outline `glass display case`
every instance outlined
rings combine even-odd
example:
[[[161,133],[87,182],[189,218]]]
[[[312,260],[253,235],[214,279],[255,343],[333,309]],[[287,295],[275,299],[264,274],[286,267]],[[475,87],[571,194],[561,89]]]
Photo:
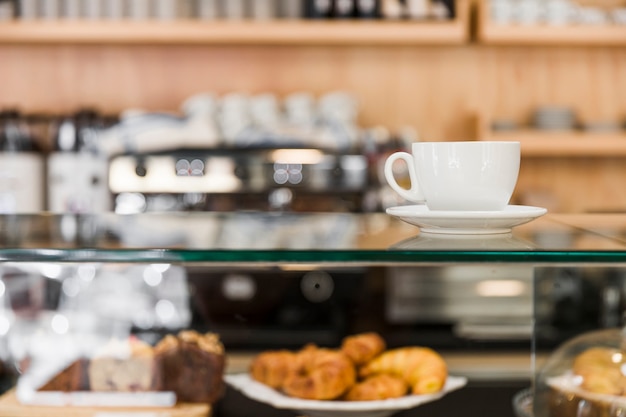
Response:
[[[521,389],[542,386],[544,372],[563,344],[591,331],[614,331],[622,326],[626,286],[626,214],[579,215],[550,213],[509,229],[498,226],[497,233],[471,234],[421,233],[419,228],[386,214],[232,212],[228,213],[180,213],[129,215],[25,215],[0,217],[0,258],[2,262],[0,285],[0,353],[5,367],[0,412],[33,415],[33,408],[15,401],[15,385],[24,380],[28,364],[40,355],[85,349],[91,352],[115,334],[129,335],[152,346],[172,334],[187,330],[217,334],[224,348],[226,389],[212,408],[213,416],[266,415],[383,415],[414,416],[444,414],[520,415],[512,400]],[[231,378],[247,375],[251,362],[261,350],[296,350],[310,343],[329,348],[339,347],[348,335],[377,332],[391,349],[411,346],[430,347],[446,358],[451,382],[459,382],[439,397],[382,407],[338,408],[338,400],[313,409],[266,400],[269,396],[251,394]],[[535,415],[552,415],[544,402],[536,401]],[[99,329],[87,337],[79,329]],[[75,331],[74,339],[54,339]],[[587,415],[572,410],[568,416]],[[87,326],[86,316],[97,321]]]

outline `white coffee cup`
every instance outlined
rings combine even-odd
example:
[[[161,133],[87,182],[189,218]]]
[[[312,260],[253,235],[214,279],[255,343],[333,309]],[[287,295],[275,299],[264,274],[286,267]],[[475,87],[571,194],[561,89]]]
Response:
[[[418,203],[425,203],[430,210],[463,211],[501,211],[508,205],[517,181],[520,163],[520,143],[505,141],[468,141],[466,142],[418,142],[412,144],[412,154],[405,152],[396,152],[387,158],[384,171],[386,179],[393,190],[406,200]],[[407,164],[411,185],[409,189],[401,187],[394,176],[393,165],[400,159]]]

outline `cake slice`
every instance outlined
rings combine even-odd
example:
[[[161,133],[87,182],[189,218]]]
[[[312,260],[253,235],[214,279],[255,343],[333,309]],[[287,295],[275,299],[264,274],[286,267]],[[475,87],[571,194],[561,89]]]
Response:
[[[213,404],[223,395],[225,388],[223,378],[225,367],[225,359],[224,348],[218,336],[212,332],[202,335],[194,331],[182,331],[177,336],[167,335],[155,348],[155,354],[162,378],[162,389],[166,391],[172,391],[176,393],[179,402],[192,402]]]
[[[125,341],[112,341],[99,352],[90,360],[88,368],[89,383],[91,391],[108,392],[130,392],[157,391],[160,387],[159,371],[155,361],[154,351],[151,346],[135,338],[131,338]]]
[[[54,376],[39,389],[39,391],[60,391],[64,392],[85,391],[89,390],[89,381],[87,376],[88,360],[86,359],[77,359],[59,373]]]

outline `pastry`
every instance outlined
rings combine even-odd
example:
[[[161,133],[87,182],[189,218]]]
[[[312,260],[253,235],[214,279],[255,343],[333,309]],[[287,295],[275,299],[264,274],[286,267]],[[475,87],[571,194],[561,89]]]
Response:
[[[360,376],[365,377],[376,374],[391,374],[403,378],[410,387],[413,394],[428,394],[438,392],[442,389],[447,378],[447,367],[443,358],[436,352],[430,348],[422,347],[404,347],[386,351],[365,365],[360,370]]]
[[[386,351],[386,343],[381,336],[373,332],[369,332],[344,337],[339,349],[321,348],[314,344],[308,344],[298,351],[280,350],[262,352],[253,358],[250,368],[251,378],[292,397],[315,400],[331,400],[362,401],[381,400],[401,397],[410,392],[414,394],[427,394],[442,391],[448,374],[446,363],[440,355],[432,349],[424,347],[406,347]]]
[[[283,385],[286,378],[289,374],[295,371],[296,365],[296,353],[286,350],[279,350],[277,351],[271,351],[263,352],[256,356],[251,363],[250,370],[251,377],[255,380],[276,389],[280,389]]]
[[[88,363],[87,359],[80,359],[73,362],[43,385],[38,391],[59,391],[68,392],[89,390],[89,383],[87,375]]]
[[[398,398],[404,396],[408,391],[408,385],[402,378],[388,374],[377,374],[369,377],[353,386],[346,394],[344,399],[348,401],[362,401],[383,400],[393,398]]]
[[[89,362],[88,371],[90,387],[92,391],[109,392],[118,392],[155,391],[159,389],[160,376],[155,361],[154,352],[151,346],[135,338],[124,341],[112,341],[95,355]]]
[[[595,393],[614,395],[623,395],[626,391],[626,378],[622,372],[622,367],[626,362],[626,355],[620,350],[612,348],[596,347],[585,350],[576,357],[573,364],[573,373],[582,377],[581,388],[587,391]]]
[[[364,364],[370,361],[385,350],[386,344],[382,337],[376,333],[370,332],[345,337],[342,342],[341,349],[357,366]]]
[[[285,380],[283,386],[283,391],[293,397],[317,400],[333,400],[343,395],[356,382],[356,372],[355,367],[351,360],[341,351],[309,346],[300,352],[296,359],[297,367],[294,372],[290,373]]]
[[[194,331],[182,331],[177,336],[167,335],[155,348],[155,355],[162,377],[162,390],[175,392],[179,402],[200,402],[213,404],[223,395],[225,388],[223,377],[225,369],[225,359],[224,348],[218,336],[214,333],[200,334]]]

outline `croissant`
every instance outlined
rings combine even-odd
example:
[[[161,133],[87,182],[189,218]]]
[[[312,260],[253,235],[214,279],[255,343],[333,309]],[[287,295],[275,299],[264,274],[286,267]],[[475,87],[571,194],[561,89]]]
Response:
[[[365,364],[384,351],[386,347],[386,344],[383,338],[378,334],[373,332],[369,332],[345,337],[342,342],[341,349],[356,365],[360,365]]]
[[[262,352],[253,359],[250,367],[250,371],[252,378],[273,388],[280,388],[289,374],[295,371],[296,365],[296,354],[290,351],[284,350]]]
[[[356,374],[355,367],[351,360],[341,351],[307,346],[299,353],[295,363],[298,368],[295,372],[291,372],[285,379],[282,388],[287,395],[298,398],[318,400],[333,400],[345,393],[356,381]]]
[[[349,389],[344,398],[346,401],[362,401],[381,400],[393,398],[398,398],[404,396],[408,390],[408,385],[402,378],[388,374],[377,374],[369,377],[362,381],[357,383]]]
[[[360,377],[366,377],[375,374],[385,373],[395,375],[404,379],[411,388],[412,394],[426,394],[438,392],[443,388],[448,374],[447,366],[443,358],[436,352],[430,348],[422,347],[404,347],[386,351],[362,367],[359,371]]]

